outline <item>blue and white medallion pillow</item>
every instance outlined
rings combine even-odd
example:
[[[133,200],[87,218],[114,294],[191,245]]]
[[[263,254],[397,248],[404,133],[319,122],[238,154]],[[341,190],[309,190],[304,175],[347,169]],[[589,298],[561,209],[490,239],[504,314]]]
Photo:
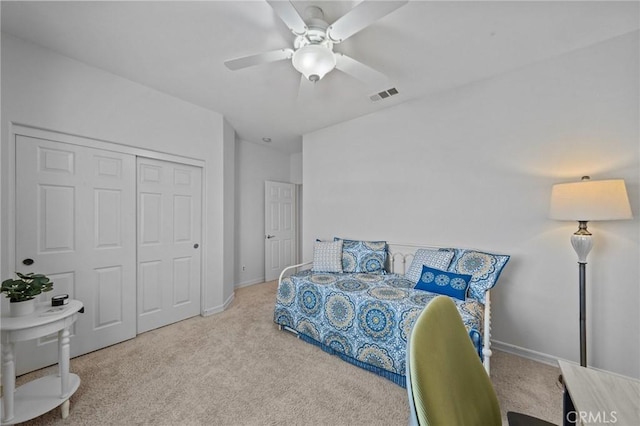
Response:
[[[387,255],[387,245],[386,241],[374,241],[342,240],[336,237],[334,240],[339,240],[343,241],[342,259],[342,270],[346,273],[365,273],[384,274]]]
[[[439,294],[450,296],[460,300],[465,301],[467,292],[472,276],[468,274],[458,274],[454,272],[423,266],[421,275],[415,287],[417,289]]]
[[[448,270],[454,272],[462,274],[470,274],[472,277],[467,295],[485,304],[485,293],[495,285],[504,267],[510,258],[510,255],[499,255],[471,250],[463,249],[454,249],[455,253],[454,257]]]
[[[415,283],[417,283],[422,273],[422,267],[426,265],[426,266],[437,269],[447,270],[454,255],[454,251],[449,249],[444,249],[440,250],[436,249],[418,249],[415,253],[414,257],[409,268],[405,274],[405,278]]]
[[[316,241],[314,244],[314,250],[312,272],[343,272],[342,265],[343,240],[338,240],[336,241]]]

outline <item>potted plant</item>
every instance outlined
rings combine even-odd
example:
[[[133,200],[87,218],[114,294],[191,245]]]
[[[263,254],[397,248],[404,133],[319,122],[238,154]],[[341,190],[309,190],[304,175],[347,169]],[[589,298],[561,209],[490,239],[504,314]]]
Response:
[[[0,293],[5,293],[6,297],[10,299],[10,316],[16,316],[27,315],[33,312],[35,308],[35,297],[43,292],[51,291],[53,288],[53,284],[48,277],[42,274],[37,274],[31,273],[23,274],[16,271],[17,279],[8,279],[3,281],[0,288]]]

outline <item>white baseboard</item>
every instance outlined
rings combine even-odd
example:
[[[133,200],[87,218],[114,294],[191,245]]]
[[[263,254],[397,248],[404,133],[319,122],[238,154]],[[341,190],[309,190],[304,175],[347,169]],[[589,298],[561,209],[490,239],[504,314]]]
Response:
[[[234,291],[225,302],[223,305],[223,310],[226,310],[230,305],[233,301],[235,297],[235,293]]]
[[[264,277],[260,277],[262,278],[259,278],[247,281],[240,283],[235,284],[234,287],[235,288],[240,288],[249,286],[265,282]]]
[[[214,314],[222,312],[228,308],[233,301],[236,293],[232,293],[222,305],[203,310],[202,316],[206,317]]]
[[[498,341],[492,340],[492,344],[491,349],[508,353],[519,356],[559,368],[558,360],[561,360],[573,364],[578,364],[576,361],[568,360],[528,349]],[[629,380],[638,380],[637,378],[626,376],[621,374],[589,365],[589,368],[595,370]]]
[[[549,365],[556,367],[558,367],[558,358],[547,354],[535,351],[499,341],[491,340],[491,350],[497,350],[519,356]]]

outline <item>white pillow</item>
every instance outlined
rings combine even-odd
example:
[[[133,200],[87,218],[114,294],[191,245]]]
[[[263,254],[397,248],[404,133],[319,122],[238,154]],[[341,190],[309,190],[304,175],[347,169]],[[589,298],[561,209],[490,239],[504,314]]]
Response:
[[[419,248],[416,252],[411,264],[409,268],[405,274],[405,278],[415,283],[419,282],[422,272],[422,267],[425,266],[446,271],[454,255],[453,250],[420,249]]]
[[[314,251],[312,271],[315,272],[342,272],[342,258],[343,240],[338,240],[336,241],[316,241],[314,245]]]

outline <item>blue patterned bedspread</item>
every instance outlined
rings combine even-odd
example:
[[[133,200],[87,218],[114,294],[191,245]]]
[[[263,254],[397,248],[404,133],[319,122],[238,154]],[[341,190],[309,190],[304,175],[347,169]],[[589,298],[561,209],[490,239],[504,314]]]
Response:
[[[437,294],[413,289],[413,283],[396,274],[317,273],[306,270],[283,279],[278,286],[274,316],[275,323],[288,327],[298,332],[300,337],[306,341],[317,345],[326,351],[339,356],[346,361],[387,378],[404,387],[407,338],[417,318],[423,309]],[[456,304],[480,357],[482,346],[483,314],[484,308],[482,304],[472,299],[465,301],[453,299]]]

